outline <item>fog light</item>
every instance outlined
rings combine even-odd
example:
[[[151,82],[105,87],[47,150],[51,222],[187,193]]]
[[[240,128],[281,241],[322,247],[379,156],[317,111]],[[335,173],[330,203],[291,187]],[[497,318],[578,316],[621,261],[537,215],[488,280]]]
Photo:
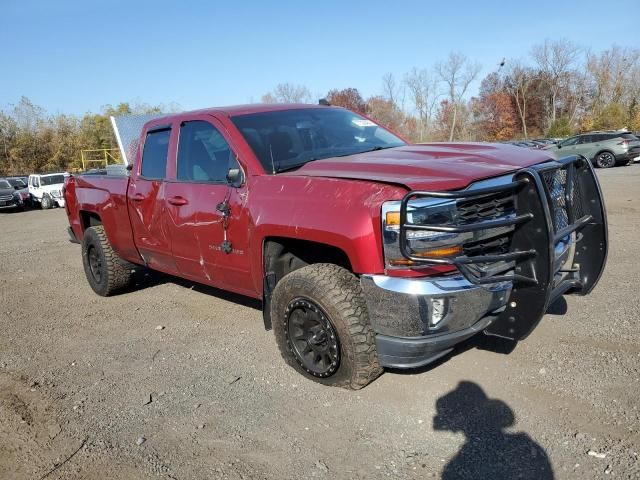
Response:
[[[446,316],[448,312],[447,298],[435,298],[431,300],[431,308],[430,327],[437,327],[440,323]]]

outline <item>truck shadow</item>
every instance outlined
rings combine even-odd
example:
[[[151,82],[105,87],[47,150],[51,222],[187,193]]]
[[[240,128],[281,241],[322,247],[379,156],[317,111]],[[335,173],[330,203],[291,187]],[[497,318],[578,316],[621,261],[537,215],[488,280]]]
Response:
[[[413,369],[386,369],[387,371],[399,374],[406,374],[411,375],[425,373],[445,363],[452,358],[469,350],[475,349],[482,350],[505,355],[512,353],[519,343],[518,341],[487,335],[480,333],[454,346],[451,352],[438,359],[433,362],[421,367]],[[564,297],[559,297],[547,310],[547,315],[553,315],[562,316],[566,314],[568,310],[568,306]]]
[[[262,301],[239,294],[219,289],[188,280],[155,271],[148,270],[136,271],[135,280],[131,286],[125,291],[134,292],[160,285],[170,283],[207,295],[211,296],[257,310],[262,310]]]
[[[523,432],[510,433],[504,430],[515,424],[515,415],[511,408],[502,400],[488,398],[482,388],[474,382],[461,381],[455,389],[436,400],[436,413],[433,419],[433,427],[435,431],[447,431],[464,434],[465,442],[458,452],[443,469],[441,478],[445,480],[462,479],[521,479],[552,480],[554,476],[552,466],[544,449],[527,434]]]

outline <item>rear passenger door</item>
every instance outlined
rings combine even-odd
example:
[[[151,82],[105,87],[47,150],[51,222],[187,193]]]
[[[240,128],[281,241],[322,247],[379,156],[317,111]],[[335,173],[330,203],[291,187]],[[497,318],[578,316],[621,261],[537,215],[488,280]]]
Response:
[[[127,198],[130,219],[136,247],[148,266],[154,269],[169,273],[178,273],[171,251],[171,241],[166,223],[165,208],[167,161],[170,151],[172,130],[170,125],[159,125],[148,129],[141,149],[142,154],[137,163],[137,170],[132,173],[132,177],[128,187]]]

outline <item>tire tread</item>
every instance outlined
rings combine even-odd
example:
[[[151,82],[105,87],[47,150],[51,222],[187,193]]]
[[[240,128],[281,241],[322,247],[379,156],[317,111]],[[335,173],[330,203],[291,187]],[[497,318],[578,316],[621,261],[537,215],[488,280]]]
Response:
[[[122,290],[131,284],[133,273],[132,274],[133,266],[129,262],[123,261],[113,249],[110,244],[103,226],[99,225],[88,228],[85,234],[85,239],[91,229],[96,237],[103,254],[104,264],[104,273],[106,276],[106,286],[100,291],[95,292],[103,296],[110,296]],[[83,255],[87,254],[83,246]],[[90,273],[86,272],[89,278]]]
[[[302,291],[308,290],[310,283],[313,291],[321,296],[322,301],[330,303],[339,313],[339,319],[331,318],[332,322],[341,321],[351,338],[341,339],[342,343],[348,341],[352,359],[345,359],[343,354],[343,360],[351,361],[352,365],[351,375],[339,381],[331,381],[330,385],[356,390],[362,388],[377,378],[382,372],[378,359],[375,341],[375,334],[369,322],[367,308],[359,281],[351,272],[337,265],[320,263],[307,266],[289,273],[279,282],[274,291],[274,297],[285,290]],[[293,357],[284,338],[276,332],[280,353],[287,363],[300,371],[297,362]],[[271,311],[272,318],[278,318],[278,312]],[[272,302],[272,306],[278,302]]]

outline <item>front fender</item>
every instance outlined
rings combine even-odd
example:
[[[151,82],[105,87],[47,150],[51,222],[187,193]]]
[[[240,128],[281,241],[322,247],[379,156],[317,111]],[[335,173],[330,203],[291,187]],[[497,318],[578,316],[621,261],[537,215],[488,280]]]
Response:
[[[251,235],[252,253],[252,271],[261,273],[254,276],[255,287],[259,292],[262,287],[263,263],[263,241],[269,237],[280,237],[311,241],[336,247],[345,253],[355,273],[383,273],[384,267],[381,227],[381,204],[385,201],[401,198],[406,191],[399,187],[378,183],[314,177],[276,176],[252,177],[249,187],[250,195],[249,208],[252,221]]]

